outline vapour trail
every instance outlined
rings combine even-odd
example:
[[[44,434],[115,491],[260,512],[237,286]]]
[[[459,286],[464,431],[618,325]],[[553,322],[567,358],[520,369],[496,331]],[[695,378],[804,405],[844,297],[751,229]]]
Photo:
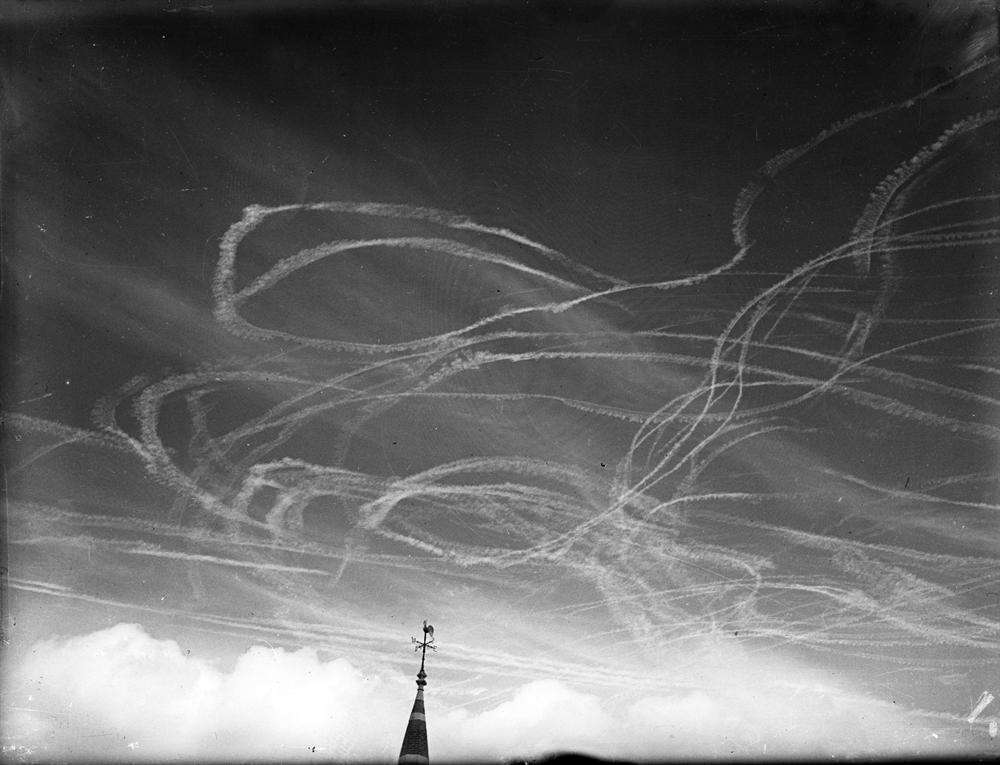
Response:
[[[989,521],[999,508],[995,479],[984,466],[997,454],[999,392],[979,382],[993,377],[1000,319],[982,313],[913,315],[910,277],[923,263],[960,265],[1000,242],[999,192],[941,187],[939,168],[994,132],[1000,109],[985,109],[961,118],[887,162],[887,174],[843,224],[844,241],[793,261],[753,244],[756,204],[793,165],[804,174],[832,137],[858,135],[996,63],[992,56],[922,93],[850,116],[767,161],[736,196],[731,216],[733,248],[701,272],[631,283],[523,235],[422,206],[340,201],[248,207],[223,236],[212,288],[215,322],[246,344],[246,354],[154,380],[136,378],[95,404],[91,431],[14,413],[4,423],[26,439],[13,471],[28,478],[72,449],[134,463],[174,500],[168,509],[152,503],[119,518],[85,497],[68,507],[29,499],[12,504],[13,546],[26,550],[97,550],[101,560],[154,559],[181,572],[238,569],[280,610],[313,609],[317,621],[251,619],[145,606],[73,589],[52,570],[15,580],[13,587],[58,598],[172,615],[227,634],[270,634],[342,647],[395,663],[385,628],[344,629],[360,610],[348,597],[359,576],[433,576],[476,590],[505,585],[528,600],[535,619],[606,617],[590,634],[640,666],[678,652],[735,637],[752,652],[784,646],[878,657],[881,661],[940,666],[956,659],[923,657],[949,645],[987,663],[1000,652],[1000,625],[975,598],[995,580],[1000,539],[945,527],[933,514]],[[425,300],[426,311],[446,314],[439,331],[390,324],[375,294],[364,317],[340,315],[345,270],[358,261],[383,267],[381,289],[391,297],[409,295],[391,271],[403,262],[433,295],[445,261],[475,276],[452,293],[470,304],[461,310]],[[968,455],[969,466],[943,468],[911,489],[890,486],[840,449],[842,421],[935,438]],[[544,661],[459,645],[446,666],[593,682],[592,657],[579,654]],[[270,325],[264,318],[305,281],[329,294],[321,337],[308,327]],[[322,219],[312,246],[281,253],[259,245],[277,225]],[[664,680],[625,670],[602,675],[600,683],[652,687]],[[480,297],[478,281],[510,290],[501,308]],[[668,312],[699,304],[695,326],[671,324]],[[578,595],[571,601],[544,592],[550,582],[571,583]],[[351,336],[346,329],[368,323],[385,329],[376,339]],[[390,430],[411,441],[402,454],[388,448]],[[956,358],[951,348],[960,342],[976,349]],[[359,222],[376,233],[359,238]]]

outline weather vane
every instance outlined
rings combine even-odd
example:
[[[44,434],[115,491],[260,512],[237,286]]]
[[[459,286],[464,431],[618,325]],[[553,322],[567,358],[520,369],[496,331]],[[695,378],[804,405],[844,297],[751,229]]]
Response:
[[[416,638],[411,636],[411,641],[414,645],[414,651],[421,651],[421,664],[417,683],[420,687],[426,684],[425,677],[424,665],[427,647],[434,651],[438,650],[434,644],[434,628],[424,620],[423,625],[423,631],[424,635],[422,641]]]

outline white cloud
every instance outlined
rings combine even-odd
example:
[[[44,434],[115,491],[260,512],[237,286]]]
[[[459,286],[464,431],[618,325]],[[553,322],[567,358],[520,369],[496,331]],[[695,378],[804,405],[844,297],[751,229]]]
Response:
[[[516,756],[535,756],[557,749],[591,752],[602,750],[607,747],[615,726],[613,718],[602,709],[597,696],[578,692],[557,681],[544,680],[530,683],[521,687],[510,700],[477,715],[461,713],[442,714],[440,723],[444,731],[442,744],[434,747],[438,755],[446,759],[480,758],[485,759],[501,759]]]
[[[629,704],[574,690],[557,681],[540,681],[523,686],[511,700],[478,715],[441,715],[437,725],[446,730],[443,755],[459,760],[468,756],[487,758],[538,755],[555,750],[574,750],[610,758],[661,759],[665,758],[710,759],[730,757],[851,755],[924,751],[929,731],[882,702],[813,682],[806,676],[799,690],[762,682],[758,672],[734,672],[731,664],[726,671],[731,682],[719,683],[719,677],[707,679],[708,690],[694,690],[671,695],[643,697]]]
[[[6,744],[26,746],[48,755],[138,758],[189,757],[200,760],[241,756],[268,758],[323,757],[391,759],[398,754],[398,741],[411,698],[405,698],[413,684],[386,684],[364,674],[345,659],[322,661],[314,650],[285,651],[279,648],[251,647],[228,673],[201,659],[187,655],[175,641],[154,639],[136,624],[120,624],[112,628],[62,641],[46,641],[35,646],[26,660],[10,674],[9,690],[18,703],[5,720]],[[373,715],[372,710],[393,713]]]
[[[184,652],[174,641],[151,638],[138,624],[123,624],[73,639],[40,642],[20,665],[9,672],[4,727],[5,746],[30,747],[43,757],[232,759],[241,758],[395,760],[412,698],[412,679],[371,677],[345,659],[323,661],[313,649],[293,651],[257,646],[244,653],[229,672]],[[886,704],[841,690],[822,679],[800,671],[794,688],[768,681],[776,667],[764,664],[740,667],[730,659],[722,672],[703,676],[704,689],[629,700],[574,689],[557,680],[541,680],[521,686],[505,702],[479,713],[447,708],[444,698],[428,694],[430,755],[438,760],[501,759],[570,749],[611,757],[715,757],[736,755],[894,752],[924,740],[927,734]]]

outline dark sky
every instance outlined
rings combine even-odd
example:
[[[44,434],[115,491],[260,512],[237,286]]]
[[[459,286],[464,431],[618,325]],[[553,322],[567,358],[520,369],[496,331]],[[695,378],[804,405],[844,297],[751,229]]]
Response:
[[[998,690],[998,273],[996,12],[986,3],[654,3],[82,5],[23,4],[4,28],[3,304],[9,663],[8,744],[50,754],[130,755],[87,732],[114,730],[152,756],[200,756],[207,736],[223,734],[236,757],[276,753],[283,716],[206,731],[181,714],[131,720],[127,695],[104,694],[96,712],[53,733],[46,715],[67,714],[94,651],[111,639],[177,654],[178,667],[232,690],[256,651],[317,649],[317,674],[346,658],[364,677],[401,678],[411,671],[405,637],[430,617],[443,641],[436,679],[444,753],[510,756],[578,744],[580,719],[596,732],[583,748],[609,756],[797,753],[906,752],[989,746],[985,733],[960,722],[984,689]],[[548,698],[546,733],[507,745],[512,699]],[[404,715],[412,685],[381,697],[355,688],[355,706]],[[141,664],[102,670],[156,689],[172,674]],[[330,709],[328,752],[392,757],[376,745],[337,743]],[[168,724],[192,730],[185,749],[162,732]],[[674,740],[643,719],[667,720]],[[585,711],[561,718],[571,698]]]

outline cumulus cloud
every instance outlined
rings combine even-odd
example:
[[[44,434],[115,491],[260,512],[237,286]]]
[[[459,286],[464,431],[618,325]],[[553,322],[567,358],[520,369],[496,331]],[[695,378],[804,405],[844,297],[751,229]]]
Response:
[[[727,666],[728,682],[721,675],[706,678],[706,689],[652,696],[624,702],[573,689],[558,681],[539,681],[522,686],[510,700],[477,715],[441,714],[438,725],[446,731],[445,757],[493,759],[541,755],[555,751],[575,751],[611,758],[657,759],[672,758],[697,759],[811,756],[880,754],[927,751],[931,734],[920,722],[885,703],[817,681],[806,672],[795,686],[767,682],[760,672],[749,668],[733,671],[733,665]]]
[[[20,745],[48,755],[138,758],[188,757],[197,759],[326,757],[390,759],[397,754],[401,720],[408,712],[407,683],[387,683],[366,674],[345,659],[323,661],[312,648],[292,651],[255,645],[239,657],[231,671],[223,671],[207,661],[189,655],[174,641],[151,638],[138,624],[120,624],[109,629],[65,640],[40,642],[11,677],[10,690],[21,698],[5,724],[8,746]]]
[[[5,750],[24,756],[112,759],[298,759],[395,760],[412,698],[412,678],[370,675],[343,657],[326,661],[313,649],[249,648],[228,670],[187,653],[174,641],[152,638],[137,624],[122,624],[87,635],[39,643],[9,675],[4,727]],[[926,737],[926,732],[887,705],[804,676],[796,692],[766,682],[764,668],[735,674],[731,662],[725,674],[731,682],[706,676],[705,689],[622,701],[624,696],[606,697],[550,679],[524,684],[499,705],[475,713],[447,706],[446,698],[428,694],[430,752],[438,760],[501,759],[571,750],[606,756],[639,758],[785,754],[857,753],[896,751]]]

